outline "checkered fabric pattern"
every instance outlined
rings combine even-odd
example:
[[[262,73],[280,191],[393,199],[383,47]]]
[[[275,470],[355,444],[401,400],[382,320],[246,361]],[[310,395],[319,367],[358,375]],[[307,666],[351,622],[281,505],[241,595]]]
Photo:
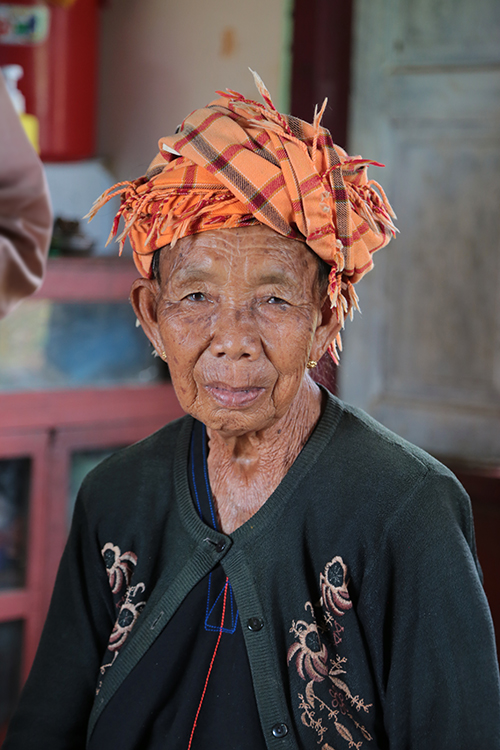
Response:
[[[160,139],[159,151],[144,177],[115,185],[98,198],[89,215],[90,219],[112,196],[121,195],[121,203],[109,237],[117,236],[120,219],[124,218],[125,226],[118,238],[122,249],[126,236],[130,238],[137,267],[142,275],[150,277],[152,256],[155,250],[169,244],[174,245],[179,238],[203,231],[262,223],[285,237],[301,240],[330,265],[329,297],[340,321],[358,305],[353,285],[373,267],[372,255],[395,235],[394,214],[382,188],[367,176],[367,165],[384,166],[360,157],[351,157],[332,141],[330,132],[319,125],[327,100],[311,124],[277,111],[261,79],[254,73],[255,82],[265,104],[252,101],[233,91],[217,92],[220,97],[204,108],[196,110],[185,119],[177,133]],[[334,345],[332,355],[337,358]]]

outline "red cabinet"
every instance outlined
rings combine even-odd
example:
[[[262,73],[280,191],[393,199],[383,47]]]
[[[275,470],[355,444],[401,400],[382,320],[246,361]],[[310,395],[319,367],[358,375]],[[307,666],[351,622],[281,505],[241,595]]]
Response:
[[[85,316],[85,304],[91,302],[89,313],[103,304],[106,313],[115,304],[126,303],[131,281],[137,275],[130,261],[114,259],[55,259],[49,262],[49,272],[43,291],[0,324],[0,350],[16,346],[16,313],[21,323],[22,335],[28,337],[24,377],[31,388],[15,389],[12,381],[15,375],[6,356],[0,365],[0,428],[0,744],[20,687],[30,668],[44,621],[58,564],[66,539],[76,486],[88,469],[109,452],[141,439],[183,413],[170,384],[157,370],[151,376],[149,360],[153,361],[147,348],[146,371],[150,379],[143,383],[140,368],[114,383],[109,367],[109,352],[104,352],[101,371],[95,370],[81,378],[82,366],[77,357],[64,360],[54,351],[54,336],[46,336],[47,328],[59,325],[57,340],[65,354],[73,347],[77,355],[86,350],[99,359],[99,349],[109,344],[109,333],[95,332],[95,341],[85,342],[80,318]],[[65,341],[60,331],[61,310],[47,312],[47,303],[79,306],[66,317],[71,321],[63,326],[69,339],[74,338],[76,320],[79,334],[77,341]],[[118,330],[112,362],[120,364],[120,347],[133,347],[128,337],[130,324],[127,317],[125,338]],[[42,385],[38,390],[32,386],[38,376]],[[45,320],[35,338],[33,330]],[[123,361],[128,361],[129,351],[123,351]],[[51,350],[45,360],[41,350]],[[64,383],[64,387],[54,387],[54,383]]]

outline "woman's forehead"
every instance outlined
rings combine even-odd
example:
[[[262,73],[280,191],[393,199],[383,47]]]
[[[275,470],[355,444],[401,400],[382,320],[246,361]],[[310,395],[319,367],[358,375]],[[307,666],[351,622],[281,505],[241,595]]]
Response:
[[[244,275],[279,277],[298,274],[302,276],[308,267],[315,271],[317,264],[315,258],[303,242],[282,236],[265,226],[252,226],[240,228],[208,231],[179,240],[174,247],[165,248],[161,255],[161,278],[165,280],[174,276],[190,276],[194,274],[215,272],[233,267]]]

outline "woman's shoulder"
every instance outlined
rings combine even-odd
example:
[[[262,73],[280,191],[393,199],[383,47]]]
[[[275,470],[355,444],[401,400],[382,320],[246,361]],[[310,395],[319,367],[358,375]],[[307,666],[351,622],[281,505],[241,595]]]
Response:
[[[401,437],[377,421],[361,409],[347,404],[334,396],[329,396],[337,413],[337,425],[330,447],[344,482],[351,487],[358,496],[369,496],[372,505],[378,502],[389,512],[392,505],[400,507],[404,501],[419,498],[419,503],[425,502],[425,498],[431,498],[435,508],[440,499],[449,498],[451,502],[467,506],[469,501],[465,491],[453,473],[441,462],[424,450]]]
[[[329,393],[329,398],[337,413],[337,426],[334,437],[335,444],[342,445],[342,452],[359,456],[358,468],[365,466],[369,470],[377,466],[379,470],[385,468],[389,471],[393,466],[399,474],[403,470],[416,477],[434,473],[453,477],[449,469],[438,460],[423,449],[405,439],[389,429],[360,408],[350,405]]]
[[[182,442],[188,442],[192,421],[190,417],[185,416],[166,425],[154,433],[136,443],[118,450],[89,472],[83,481],[80,492],[85,504],[111,506],[115,501],[125,507],[129,501],[135,503],[139,497],[156,492],[160,487],[165,491],[173,482],[173,469],[176,457],[182,449]]]
[[[453,473],[442,463],[425,451],[397,435],[361,410],[331,397],[337,413],[337,427],[324,455],[323,470],[329,478],[330,491],[324,493],[322,502],[330,507],[338,525],[345,523],[349,529],[352,517],[356,519],[356,533],[359,544],[367,549],[373,547],[375,558],[379,548],[405,543],[409,548],[433,545],[438,549],[444,538],[465,536],[469,545],[474,548],[471,506],[467,493]]]

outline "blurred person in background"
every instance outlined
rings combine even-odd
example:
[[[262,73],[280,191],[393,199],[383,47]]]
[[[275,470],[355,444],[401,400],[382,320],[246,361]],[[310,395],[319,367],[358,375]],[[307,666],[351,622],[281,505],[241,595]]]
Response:
[[[454,476],[436,460],[318,386],[309,375],[327,351],[337,360],[340,328],[358,303],[353,285],[372,267],[372,255],[395,235],[392,210],[380,186],[367,178],[368,159],[347,156],[320,124],[322,110],[311,125],[276,111],[262,82],[256,78],[264,106],[231,91],[186,118],[175,135],[160,139],[160,150],[144,177],[114,186],[96,204],[94,212],[115,194],[122,194],[114,231],[123,217],[140,275],[130,293],[135,312],[158,355],[168,362],[178,400],[188,415],[101,463],[83,482],[38,653],[3,750],[300,750],[473,750],[500,750],[500,688],[492,622],[482,586],[469,500]]]
[[[35,292],[41,286],[52,232],[52,215],[49,195],[42,164],[24,131],[19,118],[12,104],[2,75],[0,73],[0,318],[5,316],[24,298]]]

